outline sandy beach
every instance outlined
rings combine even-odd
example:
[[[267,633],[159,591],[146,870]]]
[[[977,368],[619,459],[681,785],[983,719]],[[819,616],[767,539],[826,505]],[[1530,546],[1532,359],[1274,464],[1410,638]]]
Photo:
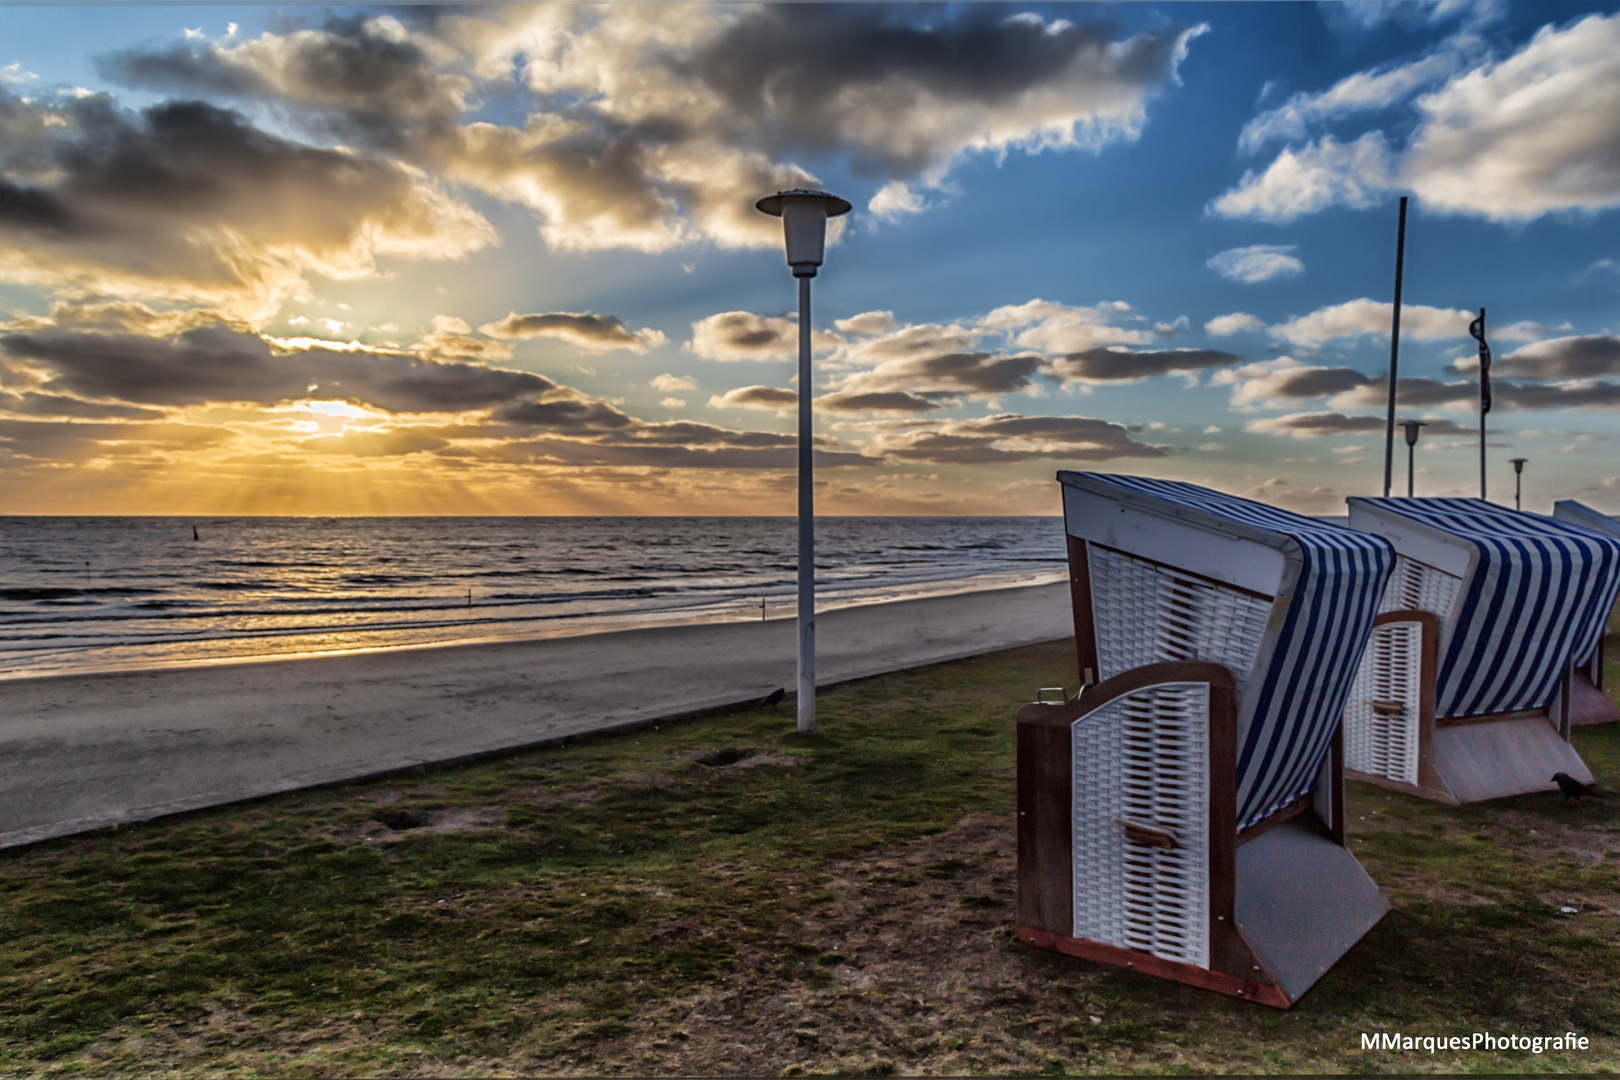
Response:
[[[559,639],[473,644],[202,667],[186,667],[9,681],[0,685],[0,848],[300,788],[597,732],[763,697],[778,686],[792,688],[795,669],[795,622],[777,618],[767,622],[658,627]],[[818,621],[818,686],[1063,637],[1073,632],[1066,585],[1051,584],[847,608],[820,614]],[[792,708],[783,706],[783,723],[793,724]]]

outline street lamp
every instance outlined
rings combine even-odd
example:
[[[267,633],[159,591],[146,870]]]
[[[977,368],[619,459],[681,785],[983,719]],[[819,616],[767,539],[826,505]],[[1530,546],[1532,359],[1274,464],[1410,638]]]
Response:
[[[1425,421],[1408,420],[1401,422],[1404,429],[1405,441],[1408,447],[1409,466],[1408,473],[1408,497],[1414,497],[1414,449],[1419,437],[1421,427],[1426,425]]]
[[[844,215],[853,208],[848,201],[818,190],[794,189],[760,199],[755,206],[760,211],[783,219],[786,260],[799,284],[798,477],[798,659],[797,710],[798,731],[806,735],[815,733],[814,509],[813,503],[811,331],[811,282],[823,260],[827,218]]]
[[[1522,477],[1523,468],[1528,460],[1524,458],[1509,459],[1515,470],[1515,511],[1522,511],[1521,499]]]

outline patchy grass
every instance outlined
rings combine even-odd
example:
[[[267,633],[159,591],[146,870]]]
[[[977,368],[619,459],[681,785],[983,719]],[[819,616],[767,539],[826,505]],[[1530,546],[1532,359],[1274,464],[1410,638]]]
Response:
[[[497,761],[285,796],[0,853],[0,1073],[242,1075],[734,1074],[1211,1071],[1595,1070],[1620,1064],[1620,800],[1539,795],[1458,809],[1351,785],[1351,845],[1395,904],[1391,914],[1289,1013],[1034,950],[1014,942],[1013,711],[1040,686],[1074,681],[1072,646],[1060,642],[861,681],[821,692],[821,736],[796,736],[790,707],[745,709]],[[1594,1039],[1589,1052],[1400,1054],[1360,1050],[1361,1032],[1583,1034]],[[1620,731],[1582,729],[1576,743],[1603,784],[1620,789]]]

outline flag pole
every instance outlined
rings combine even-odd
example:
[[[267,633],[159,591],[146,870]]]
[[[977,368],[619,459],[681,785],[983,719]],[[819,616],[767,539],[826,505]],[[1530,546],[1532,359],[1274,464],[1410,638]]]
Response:
[[[1404,258],[1404,244],[1407,210],[1407,196],[1401,196],[1399,204],[1397,255],[1394,295],[1390,369],[1389,373],[1385,463],[1383,490],[1384,497],[1389,497],[1391,488],[1397,378],[1399,334],[1402,299],[1402,281]]]
[[[1481,390],[1480,425],[1480,465],[1481,497],[1482,501],[1487,500],[1486,471],[1486,417],[1491,407],[1491,395],[1489,379],[1490,355],[1485,336],[1485,321],[1486,309],[1482,306],[1479,317],[1477,337],[1480,343],[1480,368]]]

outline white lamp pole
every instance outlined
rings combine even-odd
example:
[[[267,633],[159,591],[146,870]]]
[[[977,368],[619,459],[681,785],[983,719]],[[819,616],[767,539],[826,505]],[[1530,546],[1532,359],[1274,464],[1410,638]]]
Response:
[[[783,218],[787,262],[799,283],[798,480],[798,659],[797,716],[799,733],[815,733],[815,631],[812,384],[811,361],[811,282],[823,260],[827,218],[846,214],[853,207],[847,201],[819,190],[796,189],[760,199],[755,205],[760,211]]]

